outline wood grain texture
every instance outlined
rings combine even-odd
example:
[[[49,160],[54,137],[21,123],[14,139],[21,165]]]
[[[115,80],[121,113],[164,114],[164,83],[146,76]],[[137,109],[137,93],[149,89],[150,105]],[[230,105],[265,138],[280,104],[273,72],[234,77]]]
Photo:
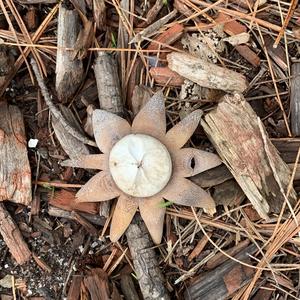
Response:
[[[97,57],[94,66],[94,70],[97,84],[98,92],[98,96],[100,104],[100,108],[107,111],[120,115],[123,115],[124,111],[122,97],[121,99],[120,83],[116,63],[112,56],[105,52],[98,51]]]
[[[261,217],[267,219],[269,212],[279,212],[283,204],[286,200],[285,194],[290,180],[290,171],[288,167],[281,158],[276,149],[268,138],[262,123],[249,104],[244,99],[241,95],[236,94],[233,96],[225,96],[215,109],[206,115],[204,119],[201,123],[205,131],[225,164],[229,169],[250,201]],[[295,191],[292,189],[290,193],[289,201],[294,204],[296,197]]]
[[[254,269],[247,267],[236,262],[232,260],[229,260],[213,270],[202,275],[199,280],[190,286],[186,291],[184,295],[184,299],[189,300],[221,300],[225,299],[243,286],[250,281],[254,273]],[[235,258],[244,262],[249,263],[248,254],[253,254],[256,248],[253,244],[236,255]]]
[[[291,126],[292,132],[294,136],[299,136],[300,134],[300,63],[298,62],[299,63],[294,63],[291,68],[291,76],[292,74],[291,83],[290,101],[291,113]]]
[[[16,106],[8,106],[5,102],[1,102],[0,105],[0,201],[7,200],[25,205],[29,205],[32,199],[31,190],[31,172],[27,154],[25,131],[23,119],[21,112]]]
[[[20,231],[10,215],[3,204],[0,202],[0,232],[11,254],[18,264],[23,264],[29,260],[31,256],[31,253],[29,249],[22,236]]]
[[[126,235],[128,243],[132,257],[135,270],[143,296],[145,300],[153,300],[155,299],[166,300],[170,299],[167,291],[164,285],[164,279],[160,270],[155,252],[155,251],[152,247],[153,243],[144,223],[136,216],[126,231]]]
[[[67,51],[66,48],[74,48],[76,43],[77,37],[80,31],[80,19],[78,14],[76,10],[67,8],[64,2],[59,5],[58,23],[57,36],[57,44],[58,48],[57,52],[56,69],[56,89],[58,98],[62,102],[67,102],[74,94],[78,88],[81,83],[83,76],[83,65],[82,61],[77,59],[73,59],[74,51]]]
[[[168,66],[171,70],[188,79],[198,84],[203,87],[222,90],[228,92],[242,92],[247,89],[248,84],[246,78],[242,75],[234,71],[221,67],[189,54],[183,53],[179,53],[173,52],[167,56]]]

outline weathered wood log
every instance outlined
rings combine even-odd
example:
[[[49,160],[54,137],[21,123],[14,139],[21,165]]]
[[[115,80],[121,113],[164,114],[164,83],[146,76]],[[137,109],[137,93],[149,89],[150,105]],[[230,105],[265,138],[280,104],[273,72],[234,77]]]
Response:
[[[48,210],[49,211],[47,211],[50,216],[74,220],[74,217],[70,211],[64,210],[60,208],[49,205]],[[105,218],[98,215],[94,215],[86,213],[82,213],[80,214],[90,222],[95,225],[103,226],[105,223]]]
[[[94,66],[94,71],[96,79],[98,92],[98,96],[100,104],[100,108],[107,111],[120,115],[123,115],[124,111],[122,98],[121,97],[119,75],[118,77],[117,67],[114,59],[106,52],[98,51],[96,60]]]
[[[62,102],[67,102],[75,93],[82,81],[84,69],[82,61],[72,57],[75,54],[71,51],[66,50],[66,48],[74,48],[80,29],[80,19],[77,11],[71,6],[67,4],[67,1],[63,1],[60,5],[58,19],[57,41],[58,51],[57,49],[56,68],[56,89],[58,98]]]
[[[31,256],[31,253],[27,245],[24,240],[20,231],[12,218],[2,203],[0,203],[0,232],[11,254],[18,264],[23,264],[29,260]]]
[[[129,247],[132,257],[135,270],[143,296],[145,300],[162,299],[170,299],[167,291],[164,285],[164,279],[160,270],[155,252],[155,251],[152,247],[153,243],[145,225],[137,215],[135,217],[131,224],[126,231],[126,235]]]
[[[55,134],[63,149],[70,158],[70,159],[75,160],[79,159],[82,155],[86,155],[90,154],[88,147],[81,141],[69,133],[68,129],[62,123],[60,119],[57,119],[53,116],[52,124]],[[75,129],[83,135],[85,134],[77,120],[70,109],[60,104],[60,110],[63,116],[67,121],[70,126]]]
[[[22,115],[19,109],[15,106],[8,105],[4,102],[0,102],[0,107],[0,201],[7,200],[25,205],[29,205],[32,199],[31,190],[31,172],[27,154],[27,149],[24,124]]]
[[[300,136],[300,63],[299,62],[293,64],[291,70],[291,76],[292,74],[291,83],[290,99],[291,115],[291,126],[292,132],[294,136]]]
[[[216,268],[212,271],[206,273],[201,276],[199,281],[190,286],[185,292],[184,299],[189,300],[221,300],[227,298],[250,281],[254,273],[254,269],[247,267],[236,262],[232,260],[229,260]],[[236,255],[235,258],[244,262],[250,263],[248,255],[254,253],[256,248],[253,244]]]
[[[242,75],[234,71],[221,67],[189,54],[183,53],[178,53],[174,52],[167,55],[168,66],[171,70],[188,79],[198,84],[203,87],[222,90],[228,92],[242,92],[247,89],[248,84],[246,78]]]
[[[279,212],[284,202],[289,201],[292,206],[295,203],[296,195],[292,188],[288,200],[285,194],[291,177],[290,171],[267,136],[264,126],[251,107],[244,99],[241,95],[236,94],[232,96],[226,95],[214,110],[207,114],[201,123],[205,131],[225,164],[231,172],[248,198],[261,217],[267,219],[269,212]]]

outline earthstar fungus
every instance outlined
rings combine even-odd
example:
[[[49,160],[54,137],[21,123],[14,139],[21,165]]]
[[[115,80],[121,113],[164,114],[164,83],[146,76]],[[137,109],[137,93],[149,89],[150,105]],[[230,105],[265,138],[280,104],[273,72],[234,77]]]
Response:
[[[64,164],[85,168],[102,170],[90,179],[78,192],[76,196],[78,202],[99,202],[118,198],[112,219],[110,230],[110,238],[113,242],[118,240],[127,229],[138,208],[153,240],[157,244],[161,242],[162,237],[165,211],[164,199],[180,205],[202,207],[210,210],[215,207],[214,201],[208,193],[187,178],[219,165],[221,162],[218,155],[192,148],[183,148],[197,127],[201,117],[201,112],[197,109],[172,128],[166,133],[166,122],[163,92],[157,92],[136,116],[131,125],[124,119],[116,115],[100,109],[95,110],[93,114],[93,126],[94,134],[97,145],[103,154],[96,154],[84,156],[77,161],[69,161]]]

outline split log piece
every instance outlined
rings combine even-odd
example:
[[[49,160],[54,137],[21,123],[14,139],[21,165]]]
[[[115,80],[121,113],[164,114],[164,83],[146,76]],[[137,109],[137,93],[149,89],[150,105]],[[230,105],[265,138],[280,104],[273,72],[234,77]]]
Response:
[[[66,48],[74,48],[80,29],[80,19],[78,13],[75,8],[70,8],[70,4],[67,6],[67,1],[63,1],[59,7],[57,38],[57,45],[58,47],[56,61],[56,80],[55,84],[58,98],[62,102],[66,102],[73,96],[80,85],[83,77],[84,70],[82,61],[78,59],[73,59],[73,51],[67,51]]]
[[[4,203],[0,203],[0,232],[10,252],[17,263],[21,265],[30,260],[31,256],[31,253],[26,243],[25,242],[19,229],[10,215],[3,204]]]
[[[287,200],[285,194],[290,181],[291,175],[288,167],[281,158],[268,137],[261,121],[250,106],[241,95],[237,94],[232,96],[226,95],[216,108],[207,114],[201,123],[206,133],[216,149],[225,164],[231,172],[240,186],[259,214],[263,219],[268,219],[268,212],[274,212],[280,213],[283,203]],[[296,196],[295,191],[292,189],[289,196],[289,201],[292,206],[295,202]]]
[[[136,272],[140,287],[142,293],[145,300],[161,299],[170,299],[167,291],[164,285],[164,278],[159,267],[155,251],[152,247],[153,243],[151,238],[145,225],[138,216],[135,216],[131,224],[126,231],[126,235],[134,266]]]
[[[246,78],[242,75],[234,71],[221,67],[197,57],[184,53],[179,53],[173,52],[167,56],[168,65],[171,70],[188,79],[198,84],[203,87],[222,90],[228,92],[239,92],[241,93],[247,89],[248,84]]]
[[[254,273],[254,269],[245,266],[232,260],[229,260],[224,263],[212,271],[203,274],[200,278],[200,280],[190,286],[185,292],[184,299],[189,300],[221,300],[226,299],[231,295],[242,287],[250,281]],[[244,262],[249,263],[250,260],[248,255],[254,254],[256,248],[255,245],[251,245],[236,255],[235,258]]]
[[[23,117],[18,107],[9,105],[5,102],[0,102],[0,182],[0,201],[8,200],[17,203],[25,205],[29,205],[32,199],[31,190],[31,171],[27,154],[27,148],[24,123],[23,121]]]
[[[70,211],[64,210],[60,208],[49,205],[47,213],[51,216],[56,217],[63,218],[67,219],[74,220],[74,217]],[[87,213],[80,213],[83,217],[91,223],[95,225],[102,226],[104,226],[105,222],[105,218],[98,215],[94,215]]]
[[[291,124],[292,132],[294,136],[300,136],[300,63],[298,62],[299,63],[294,63],[291,68],[291,76],[292,74],[291,83],[290,99],[291,113]]]
[[[52,124],[55,134],[61,145],[63,149],[70,158],[71,160],[75,160],[79,159],[82,155],[86,155],[90,154],[88,147],[81,141],[69,133],[66,127],[62,124],[61,119],[57,119],[53,116]],[[60,110],[63,116],[68,123],[73,128],[77,128],[75,129],[83,135],[85,135],[80,125],[71,110],[67,107],[63,105],[60,105]]]

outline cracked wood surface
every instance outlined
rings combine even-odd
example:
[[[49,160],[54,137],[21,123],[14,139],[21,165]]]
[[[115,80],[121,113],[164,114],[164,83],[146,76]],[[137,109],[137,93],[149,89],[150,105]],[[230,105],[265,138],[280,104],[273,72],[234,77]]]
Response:
[[[19,109],[15,106],[8,105],[4,102],[0,102],[0,107],[0,201],[9,200],[13,202],[25,205],[29,205],[32,199],[31,190],[31,171],[27,155],[26,141],[24,124],[22,115]]]

